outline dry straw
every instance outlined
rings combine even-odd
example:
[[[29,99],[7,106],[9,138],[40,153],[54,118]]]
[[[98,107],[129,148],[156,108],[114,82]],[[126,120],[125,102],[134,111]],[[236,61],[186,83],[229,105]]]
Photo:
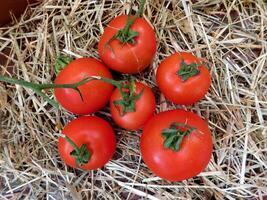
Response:
[[[66,199],[120,199],[125,200],[146,199],[159,200],[172,199],[262,199],[267,193],[267,164],[266,160],[267,142],[266,118],[267,114],[267,71],[266,67],[267,51],[267,7],[263,0],[205,0],[155,1],[149,0],[146,5],[145,17],[154,26],[158,41],[158,50],[151,68],[137,77],[151,86],[157,96],[157,111],[181,107],[166,101],[157,88],[155,82],[155,74],[157,66],[162,59],[176,51],[189,51],[204,59],[212,74],[212,87],[204,99],[192,107],[183,108],[192,110],[208,120],[213,134],[214,147],[213,156],[206,170],[195,178],[175,183],[167,182],[156,177],[150,172],[141,159],[138,144],[140,132],[127,132],[116,127],[118,146],[113,160],[100,170],[88,172],[68,168],[60,159],[57,150],[57,140],[60,134],[59,129],[75,116],[62,109],[57,110],[49,105],[41,98],[33,94],[31,90],[12,85],[0,84],[0,107],[1,111],[0,144],[0,199],[47,199],[51,200]],[[129,10],[129,1],[48,0],[36,7],[28,9],[16,23],[0,29],[0,50],[9,62],[1,66],[1,74],[7,75],[36,82],[49,83],[55,78],[53,67],[56,56],[62,54],[73,57],[85,56],[98,58],[97,47],[98,40],[104,28],[113,17],[125,13]],[[97,114],[111,121],[107,108]],[[48,95],[52,98],[52,91],[47,91]]]

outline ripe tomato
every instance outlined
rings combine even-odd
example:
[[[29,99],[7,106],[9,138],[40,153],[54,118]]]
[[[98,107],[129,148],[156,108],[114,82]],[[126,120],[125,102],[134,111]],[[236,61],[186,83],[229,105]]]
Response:
[[[100,39],[98,47],[98,51],[101,59],[107,66],[114,70],[119,72],[124,73],[132,74],[140,72],[150,65],[155,54],[156,50],[156,38],[155,33],[153,29],[150,25],[145,19],[138,17],[136,18],[129,29],[138,33],[138,35],[132,39],[134,39],[132,43],[128,42],[123,43],[117,39],[112,40],[119,30],[123,29],[126,23],[128,16],[126,15],[121,15],[112,20],[105,29],[103,34]]]
[[[191,112],[182,110],[171,110],[169,111],[162,112],[150,119],[144,128],[141,137],[141,141],[140,145],[142,158],[151,171],[161,178],[173,181],[181,181],[195,176],[205,169],[211,157],[212,149],[212,139],[207,123],[197,115]]]
[[[127,130],[135,130],[143,127],[143,126],[153,115],[155,111],[155,98],[153,93],[149,87],[144,84],[140,82],[135,82],[134,95],[138,95],[139,94],[141,95],[139,99],[137,99],[133,105],[135,106],[135,111],[126,112],[123,116],[122,113],[122,107],[119,105],[114,105],[114,102],[118,101],[122,99],[122,95],[117,87],[116,89],[115,89],[111,97],[110,102],[110,110],[112,117],[112,118],[117,125]]]
[[[176,53],[163,60],[157,69],[156,78],[157,83],[161,91],[167,99],[177,104],[182,104],[187,105],[192,104],[198,101],[204,97],[208,90],[210,86],[211,82],[211,78],[208,70],[205,66],[201,64],[199,59],[190,53],[182,52],[180,53]]]
[[[68,165],[75,168],[80,168],[86,170],[92,170],[100,168],[106,164],[112,157],[115,151],[116,146],[116,142],[115,135],[112,128],[109,123],[102,119],[98,117],[92,116],[82,116],[72,121],[66,125],[62,131],[62,133],[70,139],[78,148],[82,149],[81,153],[83,156],[82,162],[78,164],[75,149],[67,139],[60,136],[58,144],[58,148],[61,159]]]
[[[113,89],[113,85],[97,80],[93,80],[78,87],[82,95],[83,99],[81,97],[78,92],[73,89],[69,88],[57,88],[54,90],[57,101],[67,110],[73,113],[78,114],[88,114],[93,113],[99,110],[105,106],[108,102],[112,93]],[[100,62],[98,60],[91,58],[79,58],[69,63],[58,75],[55,80],[55,84],[69,84],[78,82],[88,77],[93,76],[99,76],[106,77],[112,79],[112,76],[108,69]]]

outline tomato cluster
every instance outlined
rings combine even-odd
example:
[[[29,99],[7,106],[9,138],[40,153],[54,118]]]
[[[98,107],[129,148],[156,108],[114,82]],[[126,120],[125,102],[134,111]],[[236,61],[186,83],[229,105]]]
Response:
[[[113,80],[109,69],[122,73],[132,74],[139,73],[149,66],[152,61],[156,51],[156,37],[152,27],[142,16],[130,16],[122,15],[115,18],[109,23],[99,41],[98,49],[99,55],[103,63],[93,58],[81,58],[73,61],[60,71],[55,81],[58,84],[69,84],[81,81],[86,78],[92,79],[80,86],[75,91],[71,88],[55,88],[55,96],[59,103],[67,110],[76,114],[91,114],[103,108],[108,102],[112,119],[119,127],[129,130],[143,129],[140,141],[140,149],[142,157],[147,166],[158,176],[164,179],[172,181],[180,181],[195,176],[205,169],[210,159],[212,152],[212,143],[211,134],[206,122],[197,115],[191,112],[183,110],[174,110],[162,112],[155,115],[156,102],[151,88],[144,83],[133,79],[122,81]],[[58,147],[61,158],[70,166],[88,170],[102,167],[112,156],[115,151],[115,137],[112,128],[105,120],[95,117],[79,117],[67,125],[62,131],[66,138],[60,138]],[[169,100],[177,104],[190,105],[202,99],[209,89],[211,82],[209,71],[200,60],[191,53],[183,52],[178,52],[171,55],[161,62],[157,69],[156,78],[157,85],[164,96]]]
[[[206,122],[197,115],[191,112],[183,110],[174,110],[162,112],[155,115],[155,98],[151,88],[144,83],[133,79],[122,81],[113,80],[108,68],[121,73],[134,74],[142,71],[152,62],[156,47],[156,39],[154,31],[145,19],[138,17],[121,15],[117,17],[108,25],[100,39],[98,48],[100,57],[103,63],[92,58],[81,58],[73,61],[60,71],[55,81],[58,84],[69,84],[81,81],[86,78],[92,79],[80,86],[75,91],[71,88],[55,88],[55,95],[59,103],[67,110],[76,114],[91,114],[103,108],[108,101],[112,119],[119,127],[129,130],[143,129],[140,141],[140,149],[143,160],[155,175],[170,181],[180,181],[195,176],[205,169],[210,159],[212,152],[212,143],[211,134]],[[96,117],[80,117],[68,124],[62,131],[67,138],[60,138],[58,146],[61,158],[70,166],[85,169],[95,169],[103,166],[112,156],[115,150],[115,137],[111,127],[106,121]],[[211,80],[209,72],[200,60],[191,53],[183,52],[178,52],[171,55],[161,62],[157,69],[156,78],[157,85],[164,96],[173,103],[186,105],[195,103],[205,96],[210,86]],[[123,32],[129,20],[133,20],[127,34]]]
[[[164,179],[172,181],[180,181],[195,176],[205,169],[211,157],[212,151],[212,139],[207,123],[194,113],[183,110],[171,110],[155,114],[156,103],[154,94],[148,85],[133,78],[126,80],[114,80],[109,69],[122,73],[131,74],[140,73],[152,63],[156,50],[156,35],[152,27],[142,16],[144,1],[142,1],[141,7],[136,15],[122,15],[115,18],[109,23],[99,41],[98,50],[102,62],[93,58],[80,58],[73,61],[61,58],[56,66],[57,76],[55,80],[55,85],[51,84],[41,86],[33,85],[29,86],[42,94],[41,89],[46,89],[53,85],[55,97],[62,107],[71,112],[78,115],[89,115],[101,110],[109,101],[109,108],[113,121],[120,127],[130,131],[142,129],[142,133],[140,141],[140,149],[142,157],[147,166],[158,176]],[[69,166],[86,170],[91,170],[103,167],[112,157],[116,148],[116,141],[114,132],[110,124],[105,120],[95,116],[81,116],[66,125],[62,131],[63,135],[59,138],[58,147],[60,157]],[[211,85],[211,78],[208,70],[199,58],[195,57],[192,53],[178,52],[171,55],[161,62],[157,69],[156,76],[156,82],[162,94],[173,103],[185,105],[193,104],[203,98]],[[0,80],[12,83],[11,79],[0,76]],[[24,81],[19,81],[26,87],[30,85]],[[46,100],[51,101],[48,97]]]

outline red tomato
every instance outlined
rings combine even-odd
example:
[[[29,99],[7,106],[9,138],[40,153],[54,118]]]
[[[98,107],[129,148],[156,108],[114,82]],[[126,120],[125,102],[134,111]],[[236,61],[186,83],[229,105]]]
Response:
[[[204,65],[200,64],[200,60],[196,57],[190,53],[182,52],[180,53],[176,53],[163,60],[157,69],[156,78],[157,83],[161,91],[167,99],[177,104],[182,104],[187,105],[192,104],[198,101],[203,98],[209,89],[211,82],[211,78],[208,69]],[[182,71],[181,71],[182,60],[186,63]],[[184,75],[182,76],[176,74],[180,71]],[[190,77],[188,77],[191,73],[195,74]],[[186,79],[188,80],[183,80],[183,78]]]
[[[116,146],[116,142],[115,135],[112,128],[109,123],[102,119],[98,117],[92,116],[82,116],[72,121],[66,125],[62,131],[63,134],[67,136],[80,148],[84,143],[91,154],[89,160],[85,165],[78,166],[76,160],[74,156],[70,155],[74,149],[70,143],[66,139],[62,137],[59,138],[58,147],[59,153],[62,160],[68,165],[75,168],[80,168],[86,170],[92,170],[100,168],[106,164],[112,157],[115,151]]]
[[[143,127],[143,126],[153,115],[155,111],[155,98],[153,93],[149,87],[144,84],[140,82],[135,82],[135,91],[134,95],[138,95],[141,91],[143,93],[142,94],[140,98],[135,102],[135,111],[133,112],[128,112],[124,114],[126,115],[121,116],[121,106],[118,106],[118,107],[114,105],[114,101],[122,100],[122,96],[118,89],[119,88],[115,89],[111,97],[110,102],[110,110],[112,117],[112,118],[117,125],[127,130],[135,130]]]
[[[114,70],[122,73],[126,73],[131,74],[140,72],[150,65],[155,54],[156,50],[156,38],[154,30],[146,20],[142,18],[136,18],[130,29],[137,32],[139,34],[135,38],[135,44],[125,43],[121,43],[118,39],[110,40],[119,31],[117,30],[123,29],[126,23],[128,16],[126,15],[121,15],[112,20],[105,29],[103,34],[100,39],[98,47],[99,54],[102,61],[109,67]]]
[[[57,101],[67,110],[73,113],[78,114],[88,114],[93,113],[99,110],[105,106],[108,102],[112,93],[113,89],[113,85],[98,80],[94,80],[82,85],[78,87],[81,92],[83,98],[82,100],[78,92],[73,89],[67,88],[57,88],[54,90]],[[98,60],[91,58],[80,58],[73,61],[66,66],[58,75],[55,80],[55,84],[69,84],[78,82],[88,77],[93,76],[100,76],[112,79],[112,76],[108,69],[100,62]]]
[[[140,145],[142,158],[151,171],[161,178],[172,181],[181,181],[195,176],[204,170],[210,160],[212,151],[212,139],[207,123],[197,115],[191,112],[182,110],[172,110],[168,111],[162,112],[150,119],[144,128],[141,137],[141,141]],[[178,150],[174,150],[169,147],[166,147],[166,140],[163,133],[163,130],[168,130],[174,122],[183,123],[191,127],[196,128],[190,133],[185,135],[180,142],[180,147]],[[189,130],[179,125],[174,125],[174,131],[187,131]],[[176,145],[179,138],[171,138],[173,133],[167,133],[170,139],[174,139],[172,145]],[[174,132],[175,136],[182,134],[180,133]]]

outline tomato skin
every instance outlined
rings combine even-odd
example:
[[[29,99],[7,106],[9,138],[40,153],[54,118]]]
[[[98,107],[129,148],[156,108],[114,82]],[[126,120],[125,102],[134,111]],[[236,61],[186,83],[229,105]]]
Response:
[[[211,79],[210,74],[207,68],[203,65],[199,66],[200,74],[190,77],[187,81],[182,81],[180,77],[176,73],[180,68],[180,64],[183,59],[187,64],[195,63],[200,64],[200,60],[196,57],[190,53],[184,52],[180,52],[182,53],[177,53],[173,54],[162,61],[157,70],[156,77],[157,84],[159,88],[166,98],[171,101],[177,104],[188,105],[192,104],[202,99],[208,91],[211,84]]]
[[[118,89],[115,89],[111,97],[110,102],[110,110],[112,117],[113,121],[119,126],[127,130],[136,130],[143,127],[144,124],[154,115],[156,103],[155,102],[155,98],[153,93],[150,88],[146,85],[140,82],[135,82],[136,87],[135,94],[136,95],[140,93],[143,89],[143,93],[139,100],[136,101],[136,108],[135,112],[129,112],[124,115],[125,116],[120,116],[120,113],[113,103],[114,101],[122,99],[122,97]]]
[[[112,85],[99,80],[94,80],[82,85],[78,87],[80,90],[83,97],[83,101],[78,92],[73,89],[67,88],[57,88],[54,90],[55,96],[58,102],[67,110],[73,113],[78,114],[90,114],[95,112],[103,108],[108,102],[112,93],[113,89]],[[112,76],[108,69],[99,61],[95,59],[91,58],[80,58],[73,61],[66,66],[58,75],[55,80],[55,84],[66,84],[79,82],[85,78],[92,76],[100,76],[112,79]]]
[[[151,64],[153,58],[156,52],[156,38],[154,30],[146,20],[142,18],[136,18],[134,22],[131,27],[131,30],[138,32],[140,34],[135,38],[136,44],[131,44],[127,43],[123,44],[118,40],[116,39],[112,41],[107,45],[111,38],[116,34],[118,30],[122,29],[126,23],[128,16],[126,15],[122,15],[113,19],[108,25],[105,29],[103,34],[100,38],[98,48],[99,55],[101,59],[107,66],[116,71],[123,73],[134,74],[142,71]]]
[[[79,148],[82,144],[86,144],[88,148],[91,153],[91,157],[88,163],[78,168],[80,168],[86,170],[94,170],[103,166],[111,159],[115,151],[116,145],[116,141],[114,132],[112,128],[109,123],[102,119],[98,117],[92,116],[82,116],[72,121],[66,125],[62,131],[63,135],[67,135]],[[75,157],[69,155],[73,148],[64,138],[60,137],[58,144],[58,150],[61,158],[67,165],[72,167],[77,168],[76,161]]]
[[[212,139],[207,123],[197,115],[192,112],[181,110],[171,110],[169,111],[162,112],[150,119],[144,128],[141,137],[140,145],[142,158],[148,167],[153,173],[162,178],[171,181],[181,181],[195,176],[204,170],[210,160],[212,152]],[[197,129],[184,138],[178,151],[174,151],[166,148],[163,145],[164,141],[161,132],[164,128],[168,128],[174,122],[185,123]]]

